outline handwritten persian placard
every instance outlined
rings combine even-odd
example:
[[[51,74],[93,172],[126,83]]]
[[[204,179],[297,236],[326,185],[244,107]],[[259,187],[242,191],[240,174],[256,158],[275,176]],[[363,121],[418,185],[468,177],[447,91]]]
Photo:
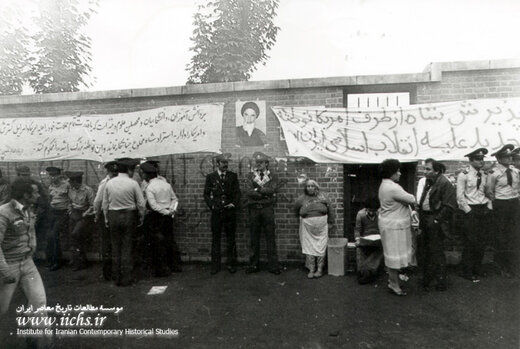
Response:
[[[419,104],[402,107],[382,108],[367,110],[337,108],[321,109],[306,107],[271,107],[281,124],[291,156],[303,156],[322,163],[378,163],[387,158],[395,158],[405,162],[428,158],[429,157],[440,160],[463,160],[465,154],[478,147],[488,148],[491,152],[508,143],[520,146],[520,97],[507,99],[483,99],[427,104]]]
[[[83,159],[99,161],[111,160],[117,157],[143,157],[196,152],[219,152],[221,147],[221,139],[223,103],[194,105],[170,106],[122,114],[90,115],[23,118],[0,118],[0,161],[33,161],[75,159]]]

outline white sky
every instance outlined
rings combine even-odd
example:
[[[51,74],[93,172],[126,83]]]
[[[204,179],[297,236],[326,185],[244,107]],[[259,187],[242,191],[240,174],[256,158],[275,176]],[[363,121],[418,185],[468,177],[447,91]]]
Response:
[[[439,61],[520,58],[520,46],[518,42],[520,7],[520,0],[281,0],[276,22],[280,29],[275,47],[268,53],[270,58],[265,66],[259,66],[251,80],[261,80],[371,74],[412,73],[421,72],[428,63]],[[183,85],[187,79],[186,65],[191,57],[190,52],[193,14],[196,9],[196,2],[191,0],[100,0],[98,11],[92,18],[87,30],[93,42],[93,74],[96,79],[92,90],[100,90]]]

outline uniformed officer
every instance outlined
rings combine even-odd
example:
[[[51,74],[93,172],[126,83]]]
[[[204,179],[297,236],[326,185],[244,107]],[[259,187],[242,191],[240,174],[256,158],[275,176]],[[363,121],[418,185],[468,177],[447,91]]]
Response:
[[[269,170],[269,158],[264,154],[260,152],[256,152],[253,156],[255,163],[255,168],[249,175],[247,179],[247,187],[246,191],[248,200],[248,210],[249,214],[252,254],[250,258],[250,266],[246,269],[246,273],[254,273],[259,271],[260,253],[260,236],[262,231],[264,232],[267,244],[268,268],[271,273],[278,275],[280,272],[277,255],[275,228],[274,206],[278,189],[278,179],[276,175]]]
[[[60,239],[68,231],[68,209],[70,205],[70,200],[68,194],[70,187],[68,179],[61,174],[61,168],[51,166],[46,168],[46,170],[50,176],[49,195],[50,201],[49,224],[50,227],[47,242],[46,256],[49,264],[49,269],[52,271],[58,270],[61,266],[60,264],[62,255],[60,243]]]
[[[217,170],[207,175],[204,190],[204,199],[211,212],[212,247],[211,252],[211,258],[212,262],[211,275],[215,274],[219,272],[221,263],[221,235],[223,228],[226,234],[227,250],[227,258],[226,262],[229,273],[236,273],[236,245],[235,240],[237,211],[239,207],[241,194],[237,174],[228,170],[228,158],[223,155],[219,155],[214,158],[217,166]]]
[[[69,178],[70,188],[68,193],[70,202],[69,213],[69,233],[72,250],[72,262],[73,270],[76,271],[87,267],[86,246],[88,235],[93,225],[94,211],[94,200],[95,198],[93,189],[82,183],[83,172],[68,171],[64,174]]]
[[[105,218],[102,209],[102,203],[104,190],[108,180],[117,176],[117,161],[108,161],[104,166],[106,170],[107,176],[99,183],[97,192],[94,201],[94,205],[95,219],[98,231],[101,237],[101,245],[103,269],[103,278],[108,281],[112,279],[112,265],[111,261],[112,257],[111,240],[109,231],[105,224]]]
[[[487,175],[482,169],[484,165],[484,157],[489,151],[483,147],[465,155],[469,160],[469,166],[460,173],[457,178],[457,202],[459,207],[465,214],[463,234],[464,236],[464,248],[462,256],[462,276],[467,279],[477,283],[478,277],[482,275],[481,264],[484,255],[486,239],[489,235],[489,223],[491,216],[491,200],[486,196],[485,191],[487,180]]]
[[[517,238],[515,235],[519,212],[519,197],[518,188],[520,181],[519,171],[511,165],[512,161],[512,151],[515,147],[511,144],[506,144],[499,150],[492,155],[496,157],[498,164],[489,172],[487,189],[489,198],[493,200],[493,207],[495,214],[495,225],[497,229],[495,234],[496,240],[496,246],[495,261],[500,265],[504,276],[509,277],[516,271],[513,265]]]

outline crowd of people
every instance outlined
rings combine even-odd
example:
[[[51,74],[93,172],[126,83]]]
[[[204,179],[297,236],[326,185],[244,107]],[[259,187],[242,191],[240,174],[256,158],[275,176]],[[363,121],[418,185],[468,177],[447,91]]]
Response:
[[[411,267],[418,266],[420,273],[420,285],[428,292],[433,282],[437,291],[445,291],[448,286],[446,275],[445,239],[452,237],[455,224],[454,217],[457,211],[462,212],[462,237],[463,249],[460,276],[473,282],[478,282],[485,274],[482,265],[485,250],[488,244],[494,247],[494,259],[502,275],[509,278],[519,274],[520,268],[520,223],[518,219],[520,212],[520,149],[508,144],[492,154],[498,163],[493,167],[484,171],[484,158],[489,151],[483,147],[468,154],[469,166],[458,174],[455,185],[445,176],[446,166],[431,158],[424,160],[424,178],[419,180],[416,197],[404,190],[398,183],[401,175],[399,160],[387,159],[380,166],[382,180],[377,197],[370,198],[363,209],[357,214],[355,232],[357,251],[358,280],[361,284],[373,281],[382,267],[381,252],[388,275],[388,288],[390,292],[399,296],[407,295],[401,286],[401,280],[408,277],[401,273]],[[363,238],[380,234],[380,243]],[[418,228],[413,228],[413,221],[418,222]]]
[[[45,292],[41,278],[33,260],[38,238],[46,237],[46,257],[49,270],[56,271],[62,267],[61,237],[68,236],[72,253],[71,263],[74,271],[87,267],[86,247],[95,226],[100,233],[104,278],[125,287],[135,282],[133,270],[147,263],[158,278],[182,271],[180,253],[175,241],[173,219],[177,212],[179,201],[170,183],[160,173],[159,162],[123,158],[105,163],[106,177],[100,182],[96,193],[82,181],[83,172],[69,172],[53,166],[45,168],[51,179],[48,187],[32,178],[28,166],[17,167],[17,178],[12,182],[0,181],[1,204],[0,212],[0,313],[6,313],[16,286],[20,284],[31,306],[38,307],[45,303]],[[358,282],[364,284],[376,279],[384,264],[388,275],[388,290],[399,297],[407,294],[402,288],[403,270],[418,264],[423,289],[429,290],[432,284],[440,291],[447,289],[444,241],[452,235],[454,214],[459,209],[463,214],[463,250],[460,276],[477,283],[483,274],[482,264],[486,243],[492,236],[495,241],[495,260],[505,276],[509,277],[519,272],[520,149],[508,144],[493,154],[498,162],[493,168],[484,170],[484,158],[489,151],[483,147],[468,154],[469,166],[458,174],[456,186],[445,176],[446,166],[432,158],[424,161],[425,178],[420,180],[416,197],[399,186],[400,162],[389,158],[380,164],[381,183],[378,192],[373,195],[357,215],[354,233],[357,250]],[[229,158],[219,154],[215,159],[216,170],[207,176],[202,196],[211,212],[211,275],[221,271],[221,236],[226,235],[226,269],[231,273],[237,272],[236,229],[242,194],[237,174],[229,170]],[[269,157],[257,151],[253,156],[255,165],[242,186],[245,192],[252,250],[246,274],[260,272],[260,238],[265,235],[269,272],[278,275],[281,271],[277,256],[274,209],[279,185],[277,175],[269,170]],[[300,221],[299,235],[309,279],[323,276],[329,233],[335,230],[335,208],[315,180],[306,179],[302,195],[294,202],[294,214]],[[137,171],[141,182],[134,178]],[[414,230],[413,222],[419,223]]]

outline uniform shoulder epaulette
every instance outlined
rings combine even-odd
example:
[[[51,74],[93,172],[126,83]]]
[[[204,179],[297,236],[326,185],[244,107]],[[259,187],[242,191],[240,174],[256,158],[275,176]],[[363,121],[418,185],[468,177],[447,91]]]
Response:
[[[462,173],[466,175],[469,173],[468,170],[469,169],[464,169],[463,168]]]
[[[492,169],[487,170],[485,173],[488,174],[493,174],[494,172],[494,170]]]

